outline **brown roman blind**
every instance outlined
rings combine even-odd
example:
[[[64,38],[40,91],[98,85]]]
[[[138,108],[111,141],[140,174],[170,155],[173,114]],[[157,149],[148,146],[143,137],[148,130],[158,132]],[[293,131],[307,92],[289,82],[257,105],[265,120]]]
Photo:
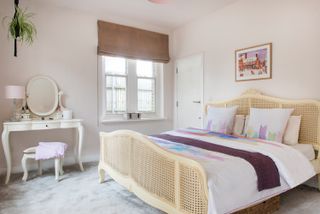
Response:
[[[98,54],[103,55],[120,56],[133,59],[138,59],[147,60],[166,63],[170,61],[169,54],[169,39],[168,35],[163,34],[140,29],[108,22],[98,20]]]

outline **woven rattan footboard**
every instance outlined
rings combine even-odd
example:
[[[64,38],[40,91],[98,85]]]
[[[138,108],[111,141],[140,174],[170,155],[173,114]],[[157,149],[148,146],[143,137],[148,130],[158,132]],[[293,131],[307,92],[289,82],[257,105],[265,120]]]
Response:
[[[105,171],[116,181],[138,196],[147,203],[168,213],[188,213],[206,214],[207,210],[208,192],[206,175],[201,165],[195,161],[167,151],[163,149],[149,140],[143,135],[136,132],[124,130],[108,133],[100,133],[101,147],[100,161],[98,169],[99,171],[100,182],[104,182]]]

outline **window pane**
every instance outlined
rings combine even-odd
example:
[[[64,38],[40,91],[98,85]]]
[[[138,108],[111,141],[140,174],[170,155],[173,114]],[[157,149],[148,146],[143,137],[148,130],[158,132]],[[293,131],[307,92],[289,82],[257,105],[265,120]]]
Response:
[[[138,90],[152,90],[153,92],[154,88],[154,81],[156,80],[152,79],[145,79],[139,78],[138,81]]]
[[[115,91],[114,89],[114,93],[113,97],[114,95],[113,104],[114,112],[125,112],[126,110],[126,90],[124,89],[116,89]]]
[[[145,112],[155,112],[155,80],[153,79],[138,79],[138,111]]]
[[[115,57],[106,57],[105,55],[104,59],[105,65],[105,71],[108,75],[109,74],[126,75],[126,62],[125,58]]]
[[[107,103],[106,101],[107,112],[111,113],[124,112],[126,111],[126,90],[124,89],[114,89],[116,90],[107,89],[106,96]]]
[[[112,89],[107,89],[106,92],[106,104],[107,112],[112,112]]]
[[[126,77],[122,77],[116,76],[107,75],[106,78],[106,87],[109,88],[126,88]]]
[[[154,107],[154,97],[152,92],[150,91],[139,91],[138,94],[138,111],[143,112],[155,112]]]
[[[151,61],[147,61],[137,60],[136,63],[136,68],[137,76],[140,77],[154,77],[153,64]]]
[[[107,75],[106,80],[106,102],[107,112],[112,113],[121,112],[125,112],[126,110],[126,77],[112,76]]]

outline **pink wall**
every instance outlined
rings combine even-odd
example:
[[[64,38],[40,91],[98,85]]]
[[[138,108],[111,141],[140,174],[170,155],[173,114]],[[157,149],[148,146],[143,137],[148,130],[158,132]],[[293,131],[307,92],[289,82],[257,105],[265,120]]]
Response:
[[[65,106],[73,110],[75,118],[84,119],[85,133],[85,138],[82,158],[86,161],[99,160],[99,131],[110,131],[118,129],[132,129],[147,134],[158,133],[172,128],[173,84],[173,73],[172,64],[165,65],[164,78],[165,87],[164,96],[165,105],[164,110],[167,119],[163,121],[135,122],[116,124],[98,124],[97,69],[97,18],[161,32],[168,33],[167,29],[162,29],[141,23],[135,23],[130,20],[111,19],[113,17],[97,17],[93,15],[40,3],[31,0],[21,1],[22,6],[27,6],[29,10],[35,13],[34,19],[38,32],[37,38],[34,44],[29,47],[24,46],[18,48],[18,58],[13,58],[13,42],[7,38],[7,30],[0,25],[0,75],[0,92],[3,91],[5,85],[12,84],[25,85],[29,79],[36,75],[47,75],[54,79],[65,94]],[[72,131],[52,131],[29,133],[19,133],[13,134],[11,147],[13,155],[13,161],[14,171],[20,171],[20,163],[23,149],[35,145],[42,140],[57,140],[67,142],[70,146],[69,151],[73,151],[74,136]],[[5,99],[1,93],[0,100],[0,122],[10,118],[11,108],[11,102]],[[0,0],[0,18],[13,15],[13,1]],[[5,161],[2,146],[0,146],[0,173],[5,172]],[[68,155],[67,164],[74,162],[73,156]]]
[[[319,57],[320,39],[320,1],[316,0],[270,0],[266,1],[248,0],[240,0],[233,4],[213,13],[196,20],[174,31],[174,56],[177,58],[200,52],[205,53],[204,93],[205,101],[229,98],[240,95],[244,91],[249,88],[256,88],[268,94],[288,98],[311,98],[320,99],[320,88],[319,84],[320,76],[320,62]],[[273,76],[272,80],[267,80],[243,82],[234,82],[235,65],[234,51],[238,49],[266,43],[273,42]]]

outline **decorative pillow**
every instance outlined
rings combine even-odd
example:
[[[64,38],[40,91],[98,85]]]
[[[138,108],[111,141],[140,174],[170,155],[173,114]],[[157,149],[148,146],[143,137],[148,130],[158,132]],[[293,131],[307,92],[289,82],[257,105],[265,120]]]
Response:
[[[298,144],[299,135],[301,120],[301,116],[291,116],[288,121],[288,123],[285,131],[284,138],[283,140],[285,144],[291,145],[295,145]]]
[[[243,135],[243,133],[245,122],[245,115],[236,115],[235,117],[233,129],[233,135],[239,135],[237,136]]]
[[[210,107],[208,108],[207,121],[207,127],[206,125],[207,130],[208,130],[225,134],[231,134],[232,132],[234,120],[238,106],[233,106],[235,107],[226,108]]]
[[[284,133],[283,142],[284,143],[288,145],[294,145],[298,144],[299,135],[301,120],[301,116],[290,116],[288,121],[286,129]],[[248,123],[250,117],[251,116],[247,115],[246,116],[244,127],[244,133],[247,133],[247,129]]]
[[[284,132],[286,128],[288,120],[290,116],[294,109],[266,109],[250,108],[250,117],[248,123],[246,135],[250,138],[258,138],[281,143],[283,138]]]

